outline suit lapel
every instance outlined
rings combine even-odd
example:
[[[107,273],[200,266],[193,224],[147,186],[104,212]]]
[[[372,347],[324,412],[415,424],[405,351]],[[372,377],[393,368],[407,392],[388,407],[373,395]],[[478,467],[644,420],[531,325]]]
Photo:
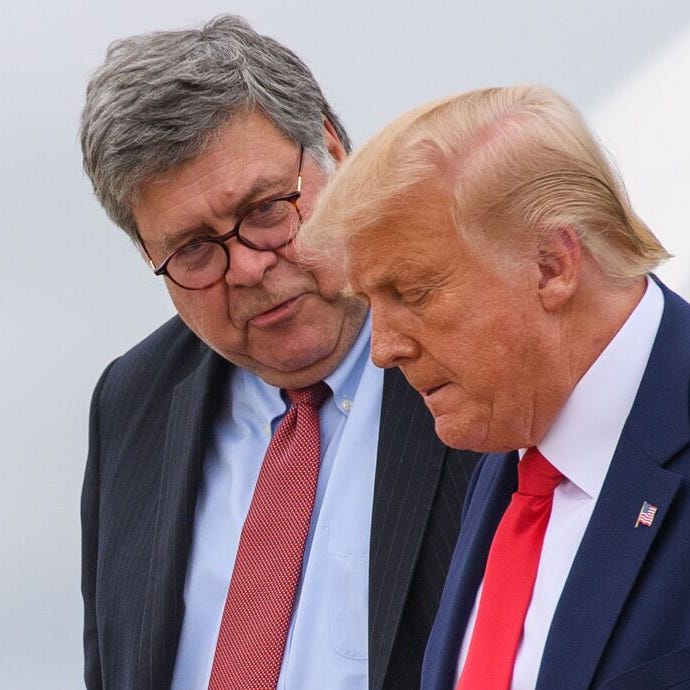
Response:
[[[621,439],[591,519],[561,595],[545,647],[537,688],[544,690],[557,687],[563,690],[589,687],[610,636],[653,543],[663,528],[663,522],[680,484],[679,476],[662,468],[626,439]],[[635,522],[644,501],[659,507],[651,525],[635,527]],[[576,674],[568,673],[568,669],[578,669]]]
[[[665,308],[653,349],[634,404],[624,428],[598,501],[560,598],[545,647],[537,688],[581,688],[591,684],[612,631],[655,540],[663,531],[663,524],[681,482],[682,477],[662,467],[676,454],[687,446],[690,435],[690,417],[688,413],[688,383],[690,376],[685,348],[690,339],[690,322],[686,304],[663,287]],[[635,523],[644,500],[659,508],[651,525],[635,528]],[[563,669],[577,669],[577,674],[566,674]]]
[[[198,365],[175,388],[171,403],[163,452],[162,470],[159,487],[158,506],[141,635],[140,658],[140,678],[144,679],[143,688],[166,688],[170,685],[184,609],[183,590],[192,535],[197,491],[203,465],[207,434],[222,388],[224,362],[219,357],[200,344],[201,354]]]
[[[369,629],[370,643],[370,689],[377,690],[382,687],[391,653],[442,468],[446,449],[435,435],[433,420],[420,397],[407,383],[396,367],[385,372],[373,504],[370,552],[369,597]]]
[[[473,607],[478,589],[483,577],[485,566],[493,536],[517,486],[517,453],[503,454],[489,454],[484,456],[474,475],[464,510],[462,530],[451,563],[439,608],[425,655],[422,688],[453,688],[459,654],[468,620]]]

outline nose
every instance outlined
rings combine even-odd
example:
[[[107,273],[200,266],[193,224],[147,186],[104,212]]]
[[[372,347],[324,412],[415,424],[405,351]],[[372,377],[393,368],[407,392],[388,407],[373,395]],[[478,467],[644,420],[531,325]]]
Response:
[[[269,250],[255,250],[245,246],[236,241],[231,240],[228,247],[230,251],[230,265],[225,277],[226,283],[231,286],[236,287],[244,286],[246,287],[258,285],[263,279],[265,273],[275,266],[279,260],[275,251]]]
[[[375,365],[382,368],[388,368],[399,365],[411,359],[416,359],[419,355],[419,347],[413,336],[407,333],[402,323],[398,321],[393,313],[386,311],[372,302],[371,307],[372,322],[371,351],[372,360]]]

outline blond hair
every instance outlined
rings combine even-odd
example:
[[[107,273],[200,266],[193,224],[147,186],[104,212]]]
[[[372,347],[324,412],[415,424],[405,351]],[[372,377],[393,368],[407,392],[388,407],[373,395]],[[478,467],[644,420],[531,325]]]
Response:
[[[477,90],[430,103],[402,115],[373,138],[340,169],[323,194],[320,203],[300,233],[298,250],[308,256],[346,252],[349,238],[374,229],[381,221],[405,208],[405,203],[433,183],[447,190],[454,223],[466,243],[479,251],[511,246],[528,232],[544,234],[568,227],[573,229],[606,275],[614,279],[628,279],[647,273],[670,255],[632,209],[622,183],[613,166],[576,109],[552,90],[539,86],[518,86]]]

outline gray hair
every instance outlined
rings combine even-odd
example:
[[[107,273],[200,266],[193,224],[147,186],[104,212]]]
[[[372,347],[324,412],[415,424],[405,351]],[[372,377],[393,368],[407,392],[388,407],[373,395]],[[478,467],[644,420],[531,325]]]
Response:
[[[272,38],[258,34],[239,16],[226,15],[215,18],[199,29],[148,33],[112,42],[104,63],[94,74],[87,87],[80,132],[84,168],[91,180],[97,197],[112,220],[138,243],[138,231],[131,211],[142,183],[198,156],[211,141],[219,127],[235,116],[259,109],[288,138],[304,146],[324,170],[328,167],[329,156],[324,144],[323,127],[324,118],[329,119],[346,151],[350,151],[350,140],[307,66],[292,52]]]

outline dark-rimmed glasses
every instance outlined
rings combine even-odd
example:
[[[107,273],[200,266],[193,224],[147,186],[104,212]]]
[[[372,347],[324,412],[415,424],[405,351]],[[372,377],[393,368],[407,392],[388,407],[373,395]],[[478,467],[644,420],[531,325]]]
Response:
[[[212,286],[223,279],[230,267],[230,251],[226,243],[233,238],[246,247],[258,251],[272,251],[282,248],[292,241],[302,221],[302,217],[297,202],[301,195],[301,176],[304,148],[301,144],[296,190],[286,195],[274,195],[253,202],[242,211],[232,229],[223,235],[192,240],[184,244],[174,251],[156,267],[145,248],[150,264],[157,276],[164,275],[180,287],[191,290],[201,290]]]

